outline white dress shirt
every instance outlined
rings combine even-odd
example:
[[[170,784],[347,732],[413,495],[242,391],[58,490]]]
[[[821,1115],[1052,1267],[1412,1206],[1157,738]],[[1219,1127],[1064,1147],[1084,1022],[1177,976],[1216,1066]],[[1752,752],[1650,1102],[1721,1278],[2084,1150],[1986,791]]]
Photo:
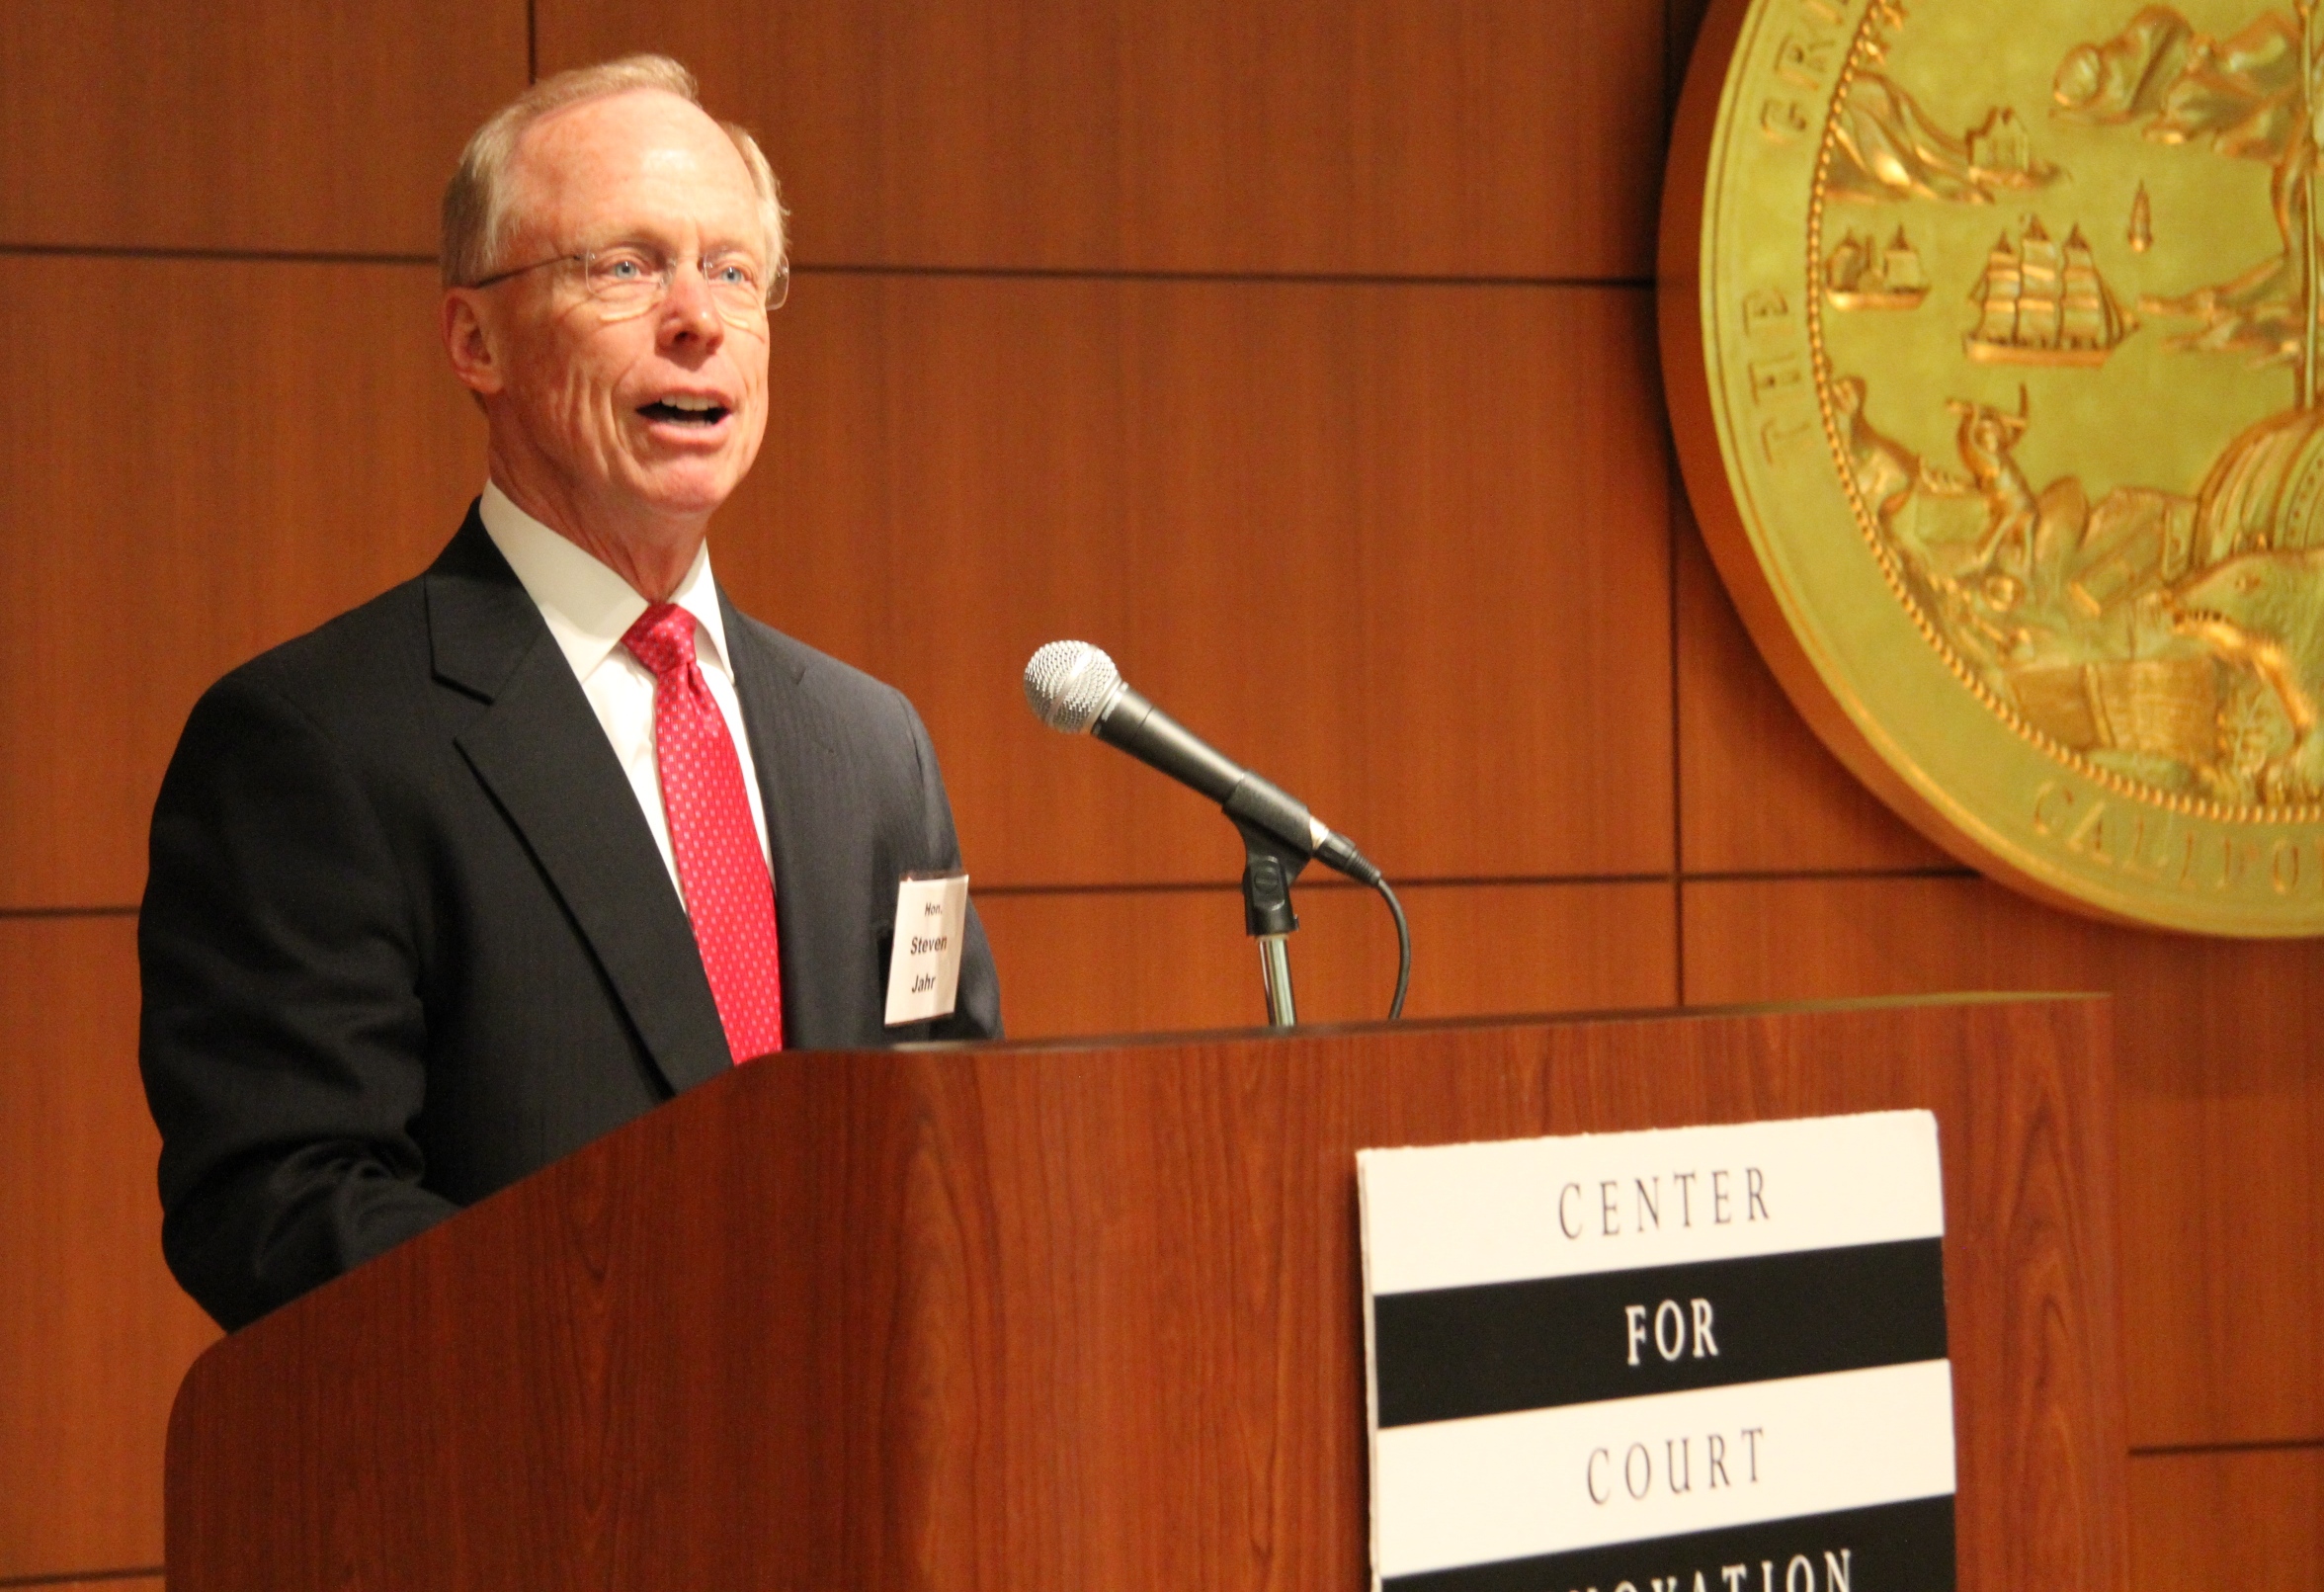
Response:
[[[478,509],[483,526],[537,607],[576,677],[630,783],[669,875],[684,901],[659,785],[654,738],[655,677],[622,643],[624,635],[649,605],[625,580],[582,548],[532,517],[488,480]],[[733,741],[763,858],[770,855],[763,800],[728,658],[722,619],[705,544],[671,600],[696,618],[696,656]]]

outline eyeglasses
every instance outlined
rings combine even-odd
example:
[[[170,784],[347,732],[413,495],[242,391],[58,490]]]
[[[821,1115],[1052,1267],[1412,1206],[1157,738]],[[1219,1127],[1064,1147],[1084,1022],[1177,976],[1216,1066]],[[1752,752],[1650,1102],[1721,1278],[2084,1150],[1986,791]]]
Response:
[[[583,287],[606,320],[621,320],[648,313],[667,299],[681,262],[644,247],[623,246],[557,256],[491,275],[471,285],[479,290],[534,272],[559,266],[578,266]],[[756,262],[741,254],[718,254],[696,262],[721,319],[742,329],[755,327],[787,301],[789,280],[788,262],[775,268],[771,282]]]

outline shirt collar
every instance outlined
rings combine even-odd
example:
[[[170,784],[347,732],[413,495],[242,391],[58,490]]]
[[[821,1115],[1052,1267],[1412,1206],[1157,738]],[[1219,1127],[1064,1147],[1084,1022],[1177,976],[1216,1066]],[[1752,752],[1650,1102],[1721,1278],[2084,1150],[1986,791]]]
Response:
[[[585,682],[621,645],[624,635],[649,605],[624,579],[580,546],[525,512],[489,478],[479,498],[479,516],[487,533],[540,612],[577,678]],[[704,660],[731,679],[720,607],[706,542],[670,601],[693,615],[706,646],[701,649]]]

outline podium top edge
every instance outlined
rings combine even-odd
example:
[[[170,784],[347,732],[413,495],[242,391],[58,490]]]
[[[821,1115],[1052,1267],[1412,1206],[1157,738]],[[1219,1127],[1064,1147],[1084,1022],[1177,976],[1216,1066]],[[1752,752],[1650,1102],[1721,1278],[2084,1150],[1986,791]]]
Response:
[[[1930,994],[1540,1013],[1514,1013],[1373,1022],[1302,1024],[1288,1031],[1265,1027],[1045,1037],[1026,1040],[921,1042],[895,1046],[896,1052],[925,1053],[978,1052],[1050,1053],[1195,1044],[1236,1044],[1423,1033],[1578,1026],[1614,1023],[1715,1021],[1754,1017],[1875,1011],[1904,1008],[1940,1008],[2069,1002],[2108,1002],[2113,998],[2107,991],[1964,991]]]

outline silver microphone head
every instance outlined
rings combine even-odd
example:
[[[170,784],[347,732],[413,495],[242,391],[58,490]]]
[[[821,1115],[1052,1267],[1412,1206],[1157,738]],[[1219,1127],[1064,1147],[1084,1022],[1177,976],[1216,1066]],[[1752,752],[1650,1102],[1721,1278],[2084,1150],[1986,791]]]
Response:
[[[1049,727],[1068,734],[1088,731],[1122,686],[1121,676],[1107,653],[1088,642],[1060,639],[1043,645],[1033,654],[1024,671],[1024,691],[1032,711]]]

